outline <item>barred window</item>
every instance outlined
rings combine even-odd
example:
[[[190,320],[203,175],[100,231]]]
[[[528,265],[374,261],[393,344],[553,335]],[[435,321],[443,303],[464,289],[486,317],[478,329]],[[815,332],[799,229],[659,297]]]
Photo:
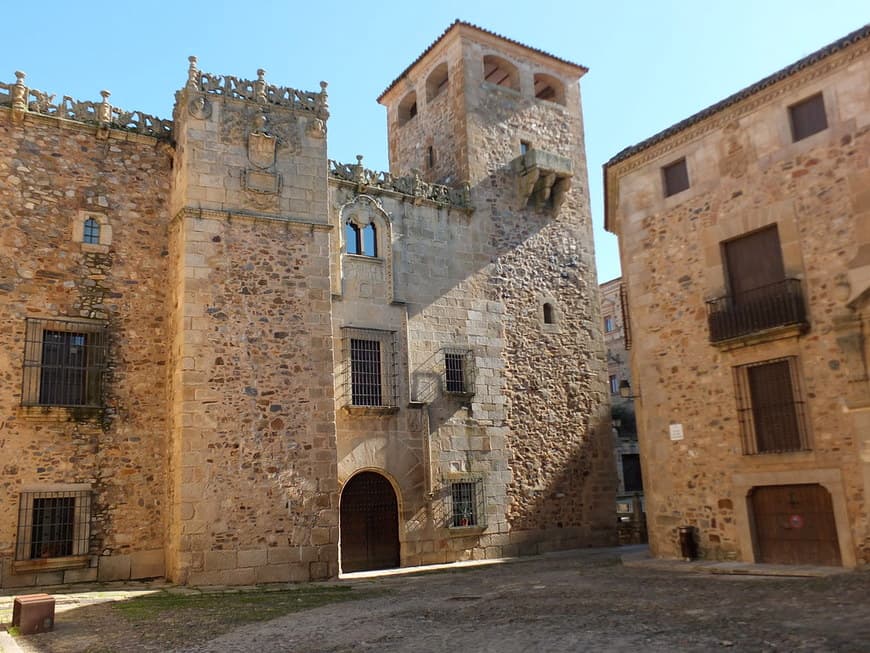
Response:
[[[450,483],[450,490],[451,507],[449,525],[455,528],[481,526],[485,526],[485,513],[483,483],[482,479],[464,479]]]
[[[23,492],[20,496],[16,551],[16,560],[33,560],[84,555],[88,553],[89,527],[91,504],[91,494],[89,489],[82,490],[40,491]]]
[[[755,363],[735,368],[736,393],[744,450],[748,454],[809,450],[805,409],[796,356]]]
[[[352,404],[360,406],[382,406],[382,375],[380,342],[375,340],[351,339],[350,343],[352,384]]]
[[[474,394],[474,383],[473,352],[466,349],[444,349],[445,390],[449,394]]]
[[[360,407],[393,407],[397,405],[396,390],[396,379],[394,341],[393,332],[366,329],[344,328],[344,341],[346,367],[345,382],[345,395],[348,405]]]
[[[87,218],[83,224],[83,242],[89,244],[100,244],[100,225],[95,218]]]
[[[101,402],[101,384],[106,355],[106,327],[104,323],[94,322],[27,318],[26,328],[24,363],[23,367],[22,404],[28,406],[99,406]]]

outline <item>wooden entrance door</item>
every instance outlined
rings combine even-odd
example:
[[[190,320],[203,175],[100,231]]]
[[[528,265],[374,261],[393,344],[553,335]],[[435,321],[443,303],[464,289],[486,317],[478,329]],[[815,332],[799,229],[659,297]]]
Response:
[[[841,560],[831,497],[826,489],[816,483],[805,485],[767,486],[753,488],[751,495],[751,502],[754,519],[754,534],[758,561],[766,563],[841,566]]]
[[[340,544],[341,566],[343,572],[393,568],[399,566],[400,554],[398,531],[398,504],[394,490],[386,478],[376,472],[361,472],[350,479],[343,488],[340,506]]]

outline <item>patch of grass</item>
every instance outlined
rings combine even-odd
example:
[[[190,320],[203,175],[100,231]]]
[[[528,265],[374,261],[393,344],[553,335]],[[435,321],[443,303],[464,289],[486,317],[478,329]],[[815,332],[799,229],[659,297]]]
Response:
[[[19,627],[15,626],[11,626],[7,627],[7,629],[8,634],[13,637],[17,637],[21,635],[21,633]]]
[[[164,591],[113,604],[114,608],[132,622],[153,621],[170,615],[173,621],[196,622],[218,622],[222,624],[235,625],[272,619],[283,615],[332,603],[372,597],[374,591],[356,590],[350,586],[310,586],[281,591],[259,591],[224,593],[209,593],[190,595],[168,593]]]

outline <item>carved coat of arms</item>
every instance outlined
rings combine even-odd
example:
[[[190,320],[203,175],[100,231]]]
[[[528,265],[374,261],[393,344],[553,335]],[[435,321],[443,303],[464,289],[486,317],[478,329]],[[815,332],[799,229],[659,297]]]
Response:
[[[275,158],[277,137],[261,132],[249,133],[248,142],[248,157],[252,164],[257,167],[263,169],[268,168],[274,164]]]

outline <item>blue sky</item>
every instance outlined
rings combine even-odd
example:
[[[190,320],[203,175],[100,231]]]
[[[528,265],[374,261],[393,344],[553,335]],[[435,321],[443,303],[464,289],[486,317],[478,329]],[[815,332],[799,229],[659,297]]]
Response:
[[[143,3],[103,2],[48,2],[15,2],[4,9],[3,35],[0,39],[0,81],[14,82],[14,70],[25,70],[29,86],[61,96],[97,100],[101,89],[110,90],[113,105],[171,118],[173,94],[186,80],[187,55],[197,54],[201,70],[253,79],[258,67],[266,68],[268,82],[316,91],[322,79],[330,83],[329,157],[348,162],[361,153],[368,168],[388,169],[385,109],[374,100],[456,17],[591,68],[581,82],[599,281],[620,275],[616,239],[603,231],[601,166],[610,156],[811,52],[870,21],[870,3],[866,0],[732,0],[725,2],[619,0],[558,2],[549,0],[495,2],[470,0],[345,2],[221,2],[151,0]]]

